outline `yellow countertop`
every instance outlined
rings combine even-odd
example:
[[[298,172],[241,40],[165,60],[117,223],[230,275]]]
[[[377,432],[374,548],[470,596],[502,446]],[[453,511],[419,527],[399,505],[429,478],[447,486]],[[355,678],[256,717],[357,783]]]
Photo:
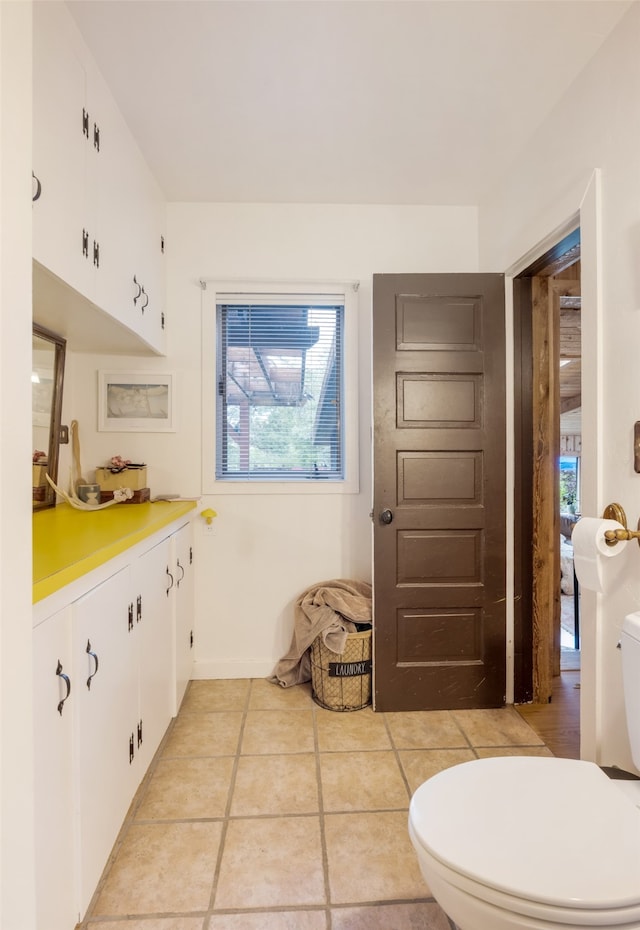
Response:
[[[33,513],[33,604],[41,600],[92,570],[186,514],[197,506],[195,501],[164,501],[155,503],[121,504],[93,512],[81,511],[64,504]]]

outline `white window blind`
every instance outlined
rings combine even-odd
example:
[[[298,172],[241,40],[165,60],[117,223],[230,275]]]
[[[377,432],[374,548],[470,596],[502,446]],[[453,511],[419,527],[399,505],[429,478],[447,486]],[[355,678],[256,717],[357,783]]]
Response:
[[[344,298],[333,295],[280,295],[219,295],[216,306],[217,346],[216,386],[216,479],[311,481],[344,479],[343,394],[343,356]]]

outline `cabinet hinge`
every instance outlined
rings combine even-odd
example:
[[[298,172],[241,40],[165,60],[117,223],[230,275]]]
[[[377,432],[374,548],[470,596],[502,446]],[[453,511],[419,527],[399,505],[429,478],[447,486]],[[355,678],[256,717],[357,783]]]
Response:
[[[89,234],[87,230],[83,229],[82,234],[82,252],[85,257],[88,257],[89,251]]]
[[[142,596],[138,595],[136,603],[136,622],[140,622],[142,618]]]
[[[100,149],[100,130],[96,123],[94,123],[93,136],[93,141],[94,147],[99,153]]]
[[[133,761],[135,752],[134,745],[134,734],[132,733],[130,737],[129,744],[129,763],[131,764]]]
[[[137,745],[139,749],[142,744],[143,740],[142,729],[142,720],[140,720],[137,727]]]
[[[134,624],[133,619],[133,604],[131,603],[128,607],[128,631],[134,630],[133,629]]]
[[[100,263],[100,249],[99,244],[94,239],[93,246],[93,263],[96,268],[98,268]]]
[[[83,108],[82,115],[82,128],[83,134],[88,140],[89,136],[89,115],[87,111]]]

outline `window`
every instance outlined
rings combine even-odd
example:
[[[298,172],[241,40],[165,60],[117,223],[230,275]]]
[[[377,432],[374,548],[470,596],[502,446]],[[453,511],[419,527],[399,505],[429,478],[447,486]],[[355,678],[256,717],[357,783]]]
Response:
[[[580,458],[577,456],[565,456],[560,457],[559,464],[560,506],[560,512],[564,513],[579,514],[581,509],[580,496]]]
[[[215,332],[215,370],[211,381],[216,405],[205,400],[204,409],[215,407],[215,439],[212,462],[207,465],[205,451],[205,487],[207,467],[214,466],[215,490],[232,484],[274,486],[281,482],[306,488],[342,484],[345,490],[354,490],[357,461],[353,461],[358,442],[346,430],[357,432],[357,364],[354,357],[357,346],[354,301],[350,303],[345,290],[341,292],[322,290],[304,293],[287,290],[278,293],[254,292],[233,293],[225,289],[205,300],[205,319]],[[345,361],[349,354],[353,368],[347,377]]]

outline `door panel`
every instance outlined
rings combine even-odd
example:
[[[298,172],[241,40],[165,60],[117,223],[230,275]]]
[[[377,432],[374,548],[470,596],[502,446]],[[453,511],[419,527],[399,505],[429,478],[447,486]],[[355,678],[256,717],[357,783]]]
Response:
[[[374,580],[375,636],[374,700],[377,711],[500,706],[505,696],[505,375],[504,278],[500,275],[374,275],[373,322],[374,392]]]

